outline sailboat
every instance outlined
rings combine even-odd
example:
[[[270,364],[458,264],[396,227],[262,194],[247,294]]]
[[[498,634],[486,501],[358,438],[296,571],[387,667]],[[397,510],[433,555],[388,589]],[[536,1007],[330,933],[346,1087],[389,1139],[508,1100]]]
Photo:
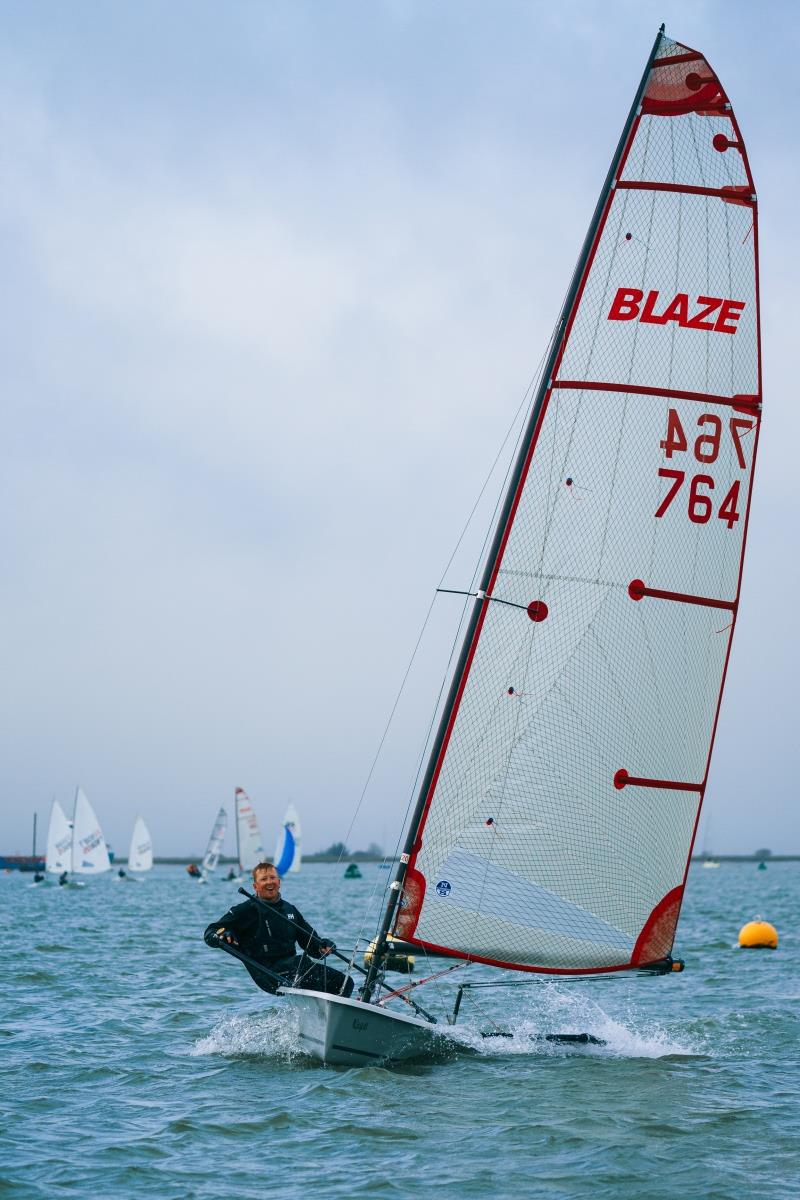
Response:
[[[111,869],[106,843],[96,815],[80,785],[76,790],[72,822],[68,820],[58,801],[54,799],[52,803],[48,833],[45,870],[50,874],[58,874],[60,881],[75,887],[85,887],[84,882],[76,877],[100,874]]]
[[[383,975],[388,938],[454,960],[448,971],[474,963],[525,974],[563,977],[632,972],[669,976],[683,964],[671,954],[709,768],[738,606],[761,405],[756,193],[742,136],[724,86],[702,54],[667,37],[661,27],[632,103],[558,320],[480,578],[453,673],[359,1000],[291,988],[282,991],[298,1014],[301,1044],[308,1053],[330,1063],[362,1064],[424,1056],[455,1035],[412,999],[419,983],[390,988]],[[468,983],[461,983],[447,1021],[455,1023]]]
[[[241,788],[235,788],[235,808],[238,874],[232,869],[228,877],[229,882],[242,882],[246,874],[252,871],[258,863],[265,861],[265,852],[263,848],[255,810],[246,792]]]
[[[132,834],[128,857],[128,871],[141,874],[151,870],[153,865],[153,858],[152,841],[149,830],[143,818],[137,814]],[[130,874],[123,877],[127,879],[136,878]]]
[[[68,872],[71,868],[72,846],[72,827],[60,803],[54,798],[52,802],[48,830],[46,850],[45,869],[47,874],[62,876],[64,872]]]
[[[273,861],[278,874],[282,877],[289,872],[296,873],[301,870],[301,858],[302,831],[298,812],[294,804],[289,802],[278,837]]]
[[[216,868],[227,830],[227,815],[224,807],[220,807],[211,832],[205,854],[201,863],[199,883],[208,883]]]

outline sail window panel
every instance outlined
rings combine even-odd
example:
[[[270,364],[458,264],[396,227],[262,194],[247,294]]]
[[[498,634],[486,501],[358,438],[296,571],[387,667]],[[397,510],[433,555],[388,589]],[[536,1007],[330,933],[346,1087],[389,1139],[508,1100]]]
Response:
[[[662,192],[623,191],[616,194],[600,239],[557,375],[562,379],[626,383],[722,395],[755,394],[758,388],[753,215],[751,208],[710,197]],[[663,316],[678,293],[687,296],[689,320],[700,312],[699,296],[744,302],[732,333],[688,327],[673,319],[663,324],[642,322],[644,298],[632,319],[612,319],[612,306],[619,289],[639,289],[645,299],[651,291],[658,293],[653,315]]]
[[[658,47],[654,56],[654,61],[666,58],[672,58],[676,56],[695,52],[683,44],[679,43],[665,34],[662,34]]]
[[[643,114],[620,177],[624,181],[641,181],[712,188],[748,187],[748,180],[743,156],[738,149],[730,148],[721,152],[713,147],[714,136],[722,135],[732,142],[738,140],[731,117],[724,115],[701,115],[691,113],[683,116],[666,116]]]

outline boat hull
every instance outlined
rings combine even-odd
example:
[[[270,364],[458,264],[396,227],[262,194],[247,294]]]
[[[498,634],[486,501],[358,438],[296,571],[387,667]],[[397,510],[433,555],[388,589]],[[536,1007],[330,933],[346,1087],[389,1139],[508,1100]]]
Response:
[[[299,1036],[302,1051],[327,1064],[357,1066],[404,1061],[442,1052],[455,1045],[454,1040],[441,1028],[419,1018],[386,1010],[376,1005],[317,991],[284,988],[278,993],[286,998],[299,1017]]]

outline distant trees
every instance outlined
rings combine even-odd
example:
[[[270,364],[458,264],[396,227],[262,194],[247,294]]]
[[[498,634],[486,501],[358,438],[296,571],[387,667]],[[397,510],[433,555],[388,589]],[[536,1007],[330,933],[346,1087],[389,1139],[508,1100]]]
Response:
[[[347,858],[353,860],[360,860],[379,859],[383,857],[382,847],[376,843],[371,842],[366,850],[358,850],[352,853],[343,842],[335,842],[327,848],[319,852],[320,857],[339,858]]]
[[[755,851],[754,854],[755,859],[762,861],[772,856],[772,851],[767,848],[762,848]]]
[[[326,849],[320,852],[323,855],[331,857],[351,857],[350,852],[345,844],[341,842],[335,842]]]

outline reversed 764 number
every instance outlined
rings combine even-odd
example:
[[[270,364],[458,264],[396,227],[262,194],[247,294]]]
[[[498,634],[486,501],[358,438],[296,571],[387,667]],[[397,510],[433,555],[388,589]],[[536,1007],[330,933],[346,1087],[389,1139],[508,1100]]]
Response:
[[[695,524],[706,524],[714,514],[715,480],[709,475],[701,473],[691,476],[688,494],[688,516]],[[716,461],[719,454],[723,431],[723,421],[718,415],[705,413],[698,418],[697,427],[701,431],[694,441],[693,450],[695,460],[702,464],[710,464]],[[667,459],[672,459],[673,454],[686,452],[690,446],[676,410],[670,409],[668,415],[667,434],[659,444]],[[658,476],[672,481],[655,514],[656,518],[662,518],[679,493],[686,479],[687,471],[660,467]],[[729,488],[715,513],[731,530],[740,517],[738,507],[740,480],[736,479]],[[733,416],[728,422],[729,433],[740,469],[747,468],[741,439],[753,429],[753,421]]]

